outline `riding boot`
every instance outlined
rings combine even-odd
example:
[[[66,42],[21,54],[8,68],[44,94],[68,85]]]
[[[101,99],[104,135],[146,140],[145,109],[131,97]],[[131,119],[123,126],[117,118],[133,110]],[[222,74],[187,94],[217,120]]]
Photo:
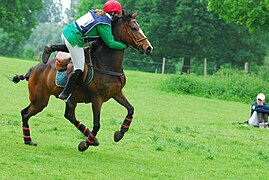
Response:
[[[65,86],[63,91],[59,94],[59,98],[65,101],[69,101],[67,100],[71,97],[72,91],[74,88],[77,82],[79,77],[82,73],[82,70],[78,69],[74,71],[70,74],[70,75],[68,80]]]
[[[42,54],[42,61],[45,65],[46,64],[52,52],[56,51],[69,52],[67,47],[65,46],[67,45],[62,44],[64,45],[46,45]]]

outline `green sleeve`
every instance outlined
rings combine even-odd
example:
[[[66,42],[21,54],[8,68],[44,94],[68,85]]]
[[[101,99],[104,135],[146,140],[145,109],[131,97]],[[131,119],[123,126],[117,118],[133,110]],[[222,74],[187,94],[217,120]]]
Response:
[[[120,42],[118,42],[114,40],[114,36],[112,34],[112,30],[110,26],[108,25],[102,25],[100,24],[96,26],[99,34],[102,39],[105,43],[106,45],[113,49],[121,50],[126,48],[126,45]]]

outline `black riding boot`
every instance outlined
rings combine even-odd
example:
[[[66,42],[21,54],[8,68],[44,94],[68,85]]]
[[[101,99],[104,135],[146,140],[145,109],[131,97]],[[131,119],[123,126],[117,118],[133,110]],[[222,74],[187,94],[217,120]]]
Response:
[[[45,65],[46,64],[52,52],[56,51],[69,52],[66,46],[67,45],[62,44],[64,45],[46,45],[42,54],[42,61]]]
[[[76,84],[80,75],[82,74],[82,70],[76,69],[78,70],[73,71],[70,75],[66,85],[65,86],[63,91],[59,94],[59,98],[66,101],[69,99]]]

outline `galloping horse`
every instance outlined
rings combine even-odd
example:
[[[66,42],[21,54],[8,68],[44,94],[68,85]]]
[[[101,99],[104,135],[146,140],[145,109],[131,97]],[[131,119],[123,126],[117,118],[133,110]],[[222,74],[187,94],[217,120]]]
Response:
[[[114,50],[109,48],[100,38],[92,48],[90,57],[91,56],[94,72],[94,76],[91,82],[87,85],[80,84],[79,86],[75,88],[70,99],[66,104],[65,112],[64,116],[86,136],[86,140],[81,142],[78,147],[79,151],[83,151],[87,150],[89,146],[98,146],[99,143],[96,137],[100,127],[100,112],[103,103],[111,98],[113,98],[120,104],[126,108],[128,113],[122,124],[120,130],[115,132],[114,137],[114,141],[117,142],[121,140],[126,132],[127,132],[132,120],[134,112],[134,108],[127,100],[122,90],[126,82],[125,76],[123,72],[123,64],[124,50]],[[16,83],[24,79],[28,80],[28,87],[30,104],[25,108],[21,112],[23,127],[24,143],[30,145],[36,146],[37,144],[33,142],[30,136],[30,130],[28,122],[30,118],[43,110],[47,105],[51,95],[58,97],[63,88],[56,86],[55,81],[56,72],[55,63],[55,57],[46,64],[40,63],[33,67],[24,75],[17,75],[13,77],[13,82]],[[123,16],[116,21],[112,26],[112,31],[116,41],[120,41],[143,54],[147,54],[151,53],[153,48],[136,21],[137,13],[131,14],[123,13]],[[83,124],[78,121],[75,116],[75,110],[77,103],[89,103],[92,102],[93,120],[93,130],[91,131]]]

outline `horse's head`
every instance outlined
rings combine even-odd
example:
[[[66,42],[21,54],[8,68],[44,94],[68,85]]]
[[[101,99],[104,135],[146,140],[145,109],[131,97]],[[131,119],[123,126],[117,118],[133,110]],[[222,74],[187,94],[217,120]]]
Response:
[[[144,53],[148,54],[152,52],[153,48],[151,44],[148,39],[143,32],[136,20],[137,13],[131,14],[126,14],[123,10],[123,17],[119,19],[116,23],[114,27],[114,30],[116,30],[116,33],[119,37],[120,41],[121,41],[126,44],[130,47],[137,50],[141,53],[144,54]]]

